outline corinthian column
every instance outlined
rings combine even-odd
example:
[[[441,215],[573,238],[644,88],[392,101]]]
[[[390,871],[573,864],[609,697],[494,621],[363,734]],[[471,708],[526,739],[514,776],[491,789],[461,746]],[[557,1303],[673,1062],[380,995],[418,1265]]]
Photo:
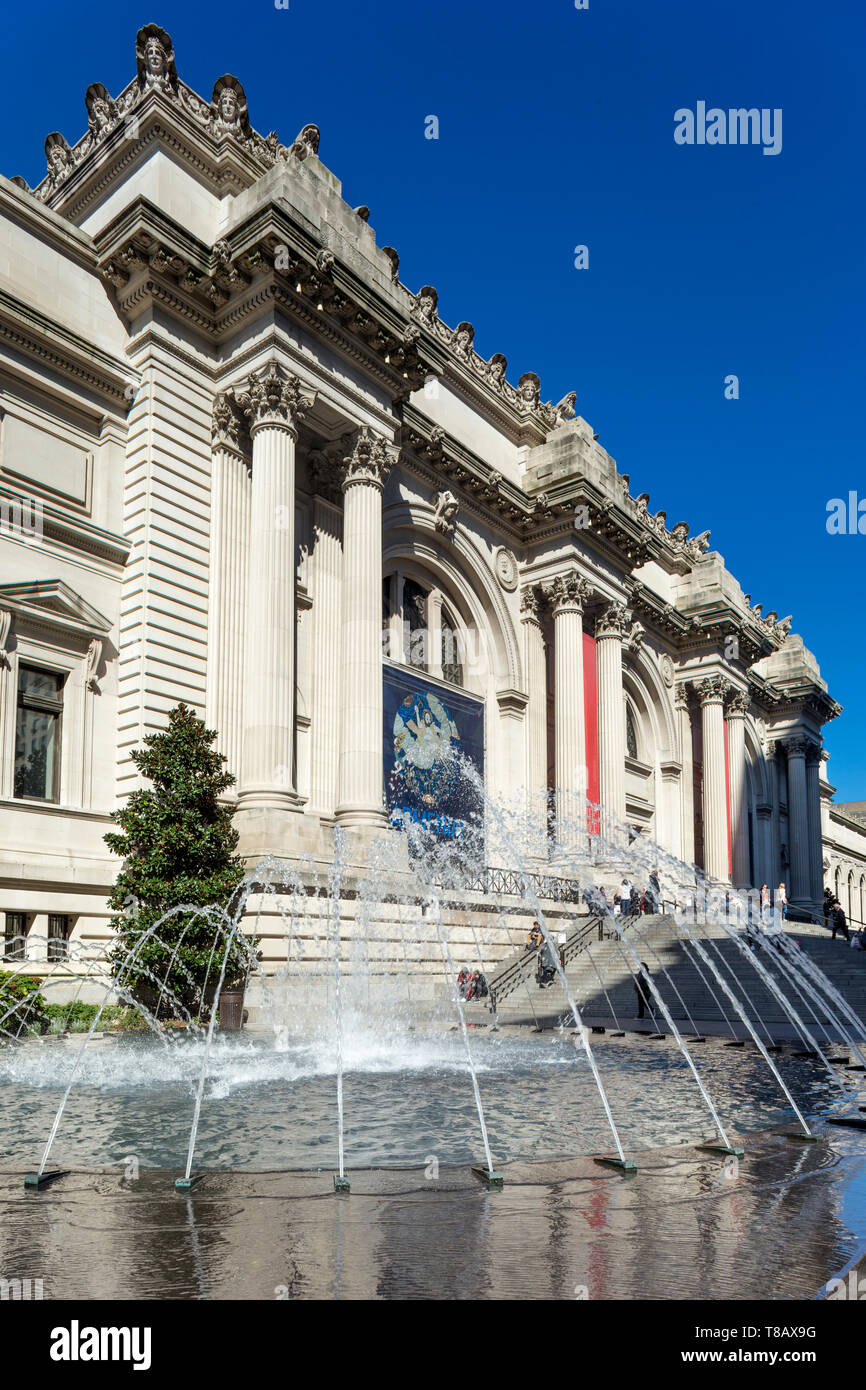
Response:
[[[527,586],[521,590],[521,617],[524,635],[526,670],[526,687],[529,697],[527,725],[526,778],[529,809],[532,819],[531,841],[541,843],[545,834],[547,811],[547,682],[545,647],[541,615],[541,601],[538,588]]]
[[[729,699],[727,715],[729,781],[730,785],[730,816],[733,874],[733,882],[736,888],[748,888],[750,876],[747,815],[745,736],[745,716],[749,708],[750,700],[747,692],[737,691]]]
[[[230,393],[221,393],[215,400],[212,419],[212,443],[206,720],[218,733],[216,748],[227,758],[228,770],[237,777],[242,773],[244,634],[247,617],[246,602],[250,507],[250,483],[248,463],[244,455],[242,417]]]
[[[807,739],[796,736],[785,740],[784,747],[787,759],[790,879],[790,897],[793,904],[807,909],[811,903],[811,850],[806,765]]]
[[[625,714],[622,675],[622,645],[631,623],[631,612],[623,603],[613,602],[603,611],[596,624],[598,701],[599,793],[603,816],[602,833],[608,840],[616,842],[621,838],[620,828],[625,818]]]
[[[724,736],[724,699],[730,685],[723,677],[713,676],[697,682],[695,688],[701,703],[703,747],[703,811],[704,833],[704,869],[711,877],[724,882],[729,880],[728,831],[728,818],[726,790]]]
[[[365,427],[344,439],[343,479],[344,509],[342,639],[342,740],[340,753],[338,819],[343,826],[376,827],[387,824],[383,806],[383,707],[381,642],[382,580],[382,494],[392,461],[386,440]]]
[[[566,827],[570,826],[572,835],[576,829],[586,830],[586,800],[587,778],[585,732],[582,611],[591,591],[587,580],[572,571],[553,578],[548,594],[554,619],[555,703],[555,756],[558,834],[561,841]]]
[[[246,416],[252,440],[252,486],[244,667],[243,750],[240,802],[244,809],[296,809],[299,803],[295,787],[294,745],[295,697],[295,447],[298,428],[315,396],[273,362],[249,379],[246,389],[236,395]]]

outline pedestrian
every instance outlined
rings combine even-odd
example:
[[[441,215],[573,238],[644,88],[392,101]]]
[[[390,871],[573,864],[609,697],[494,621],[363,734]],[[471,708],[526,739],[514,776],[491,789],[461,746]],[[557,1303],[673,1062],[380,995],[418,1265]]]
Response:
[[[771,909],[770,892],[767,884],[763,883],[760,890],[760,914],[762,922],[768,918]]]
[[[846,941],[850,942],[850,933],[848,927],[845,913],[840,903],[837,900],[832,912],[832,937],[835,941],[837,930],[844,934]]]
[[[654,914],[660,913],[661,907],[661,887],[657,869],[653,869],[649,876],[649,889],[648,893],[649,901],[649,911]]]
[[[632,902],[633,888],[627,879],[623,879],[620,890],[621,906],[621,912],[623,917],[629,917],[633,911]]]
[[[784,882],[780,882],[779,886],[776,893],[776,907],[780,912],[783,920],[787,919],[788,911],[786,888]]]
[[[644,1005],[652,1017],[652,1010],[650,1001],[651,997],[649,982],[650,977],[648,968],[645,963],[641,961],[640,968],[635,977],[634,987],[637,998],[638,1010],[638,1019],[644,1018]]]
[[[550,945],[545,941],[540,950],[536,975],[536,980],[540,988],[546,988],[552,986],[556,973],[556,962]]]
[[[824,891],[822,908],[825,928],[829,928],[830,916],[836,900],[834,894],[828,887],[824,887]]]
[[[531,929],[526,939],[525,950],[532,950],[540,946],[543,940],[543,935],[537,919],[533,924]]]

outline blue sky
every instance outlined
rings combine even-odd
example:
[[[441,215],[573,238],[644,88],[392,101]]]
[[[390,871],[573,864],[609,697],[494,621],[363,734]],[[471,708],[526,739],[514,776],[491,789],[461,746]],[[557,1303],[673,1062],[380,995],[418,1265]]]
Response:
[[[134,31],[152,19],[171,32],[181,77],[209,97],[214,78],[230,70],[245,84],[253,125],[289,141],[308,120],[321,126],[320,157],[341,179],[348,202],[369,204],[378,241],[398,248],[405,283],[436,285],[443,319],[473,321],[479,352],[507,354],[510,380],[534,369],[549,400],[576,388],[579,406],[637,492],[650,491],[652,507],[705,530],[754,601],[793,618],[845,713],[825,730],[838,800],[866,798],[866,688],[860,620],[866,536],[826,534],[827,502],[853,491],[866,500],[862,411],[864,363],[864,176],[866,6],[739,0],[711,7],[696,0],[593,0],[580,12],[570,0],[350,4],[340,0],[291,0],[285,11],[266,0],[231,6],[159,0],[158,4],[22,5],[4,15],[6,118],[0,129],[0,170],[37,182],[44,172],[43,137],[58,128],[72,143],[85,129],[84,90],[97,79],[116,94],[134,74]],[[675,110],[707,106],[782,108],[782,151],[775,157],[754,146],[678,146],[673,139]],[[574,246],[589,247],[589,269],[574,269]],[[425,116],[439,118],[439,140],[424,139]],[[739,377],[739,400],[724,399],[728,374]]]

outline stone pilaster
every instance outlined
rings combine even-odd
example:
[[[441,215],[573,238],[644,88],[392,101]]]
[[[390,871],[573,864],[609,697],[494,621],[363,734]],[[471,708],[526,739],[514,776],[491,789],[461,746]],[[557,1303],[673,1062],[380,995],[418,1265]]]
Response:
[[[220,393],[215,400],[212,419],[212,453],[208,612],[208,663],[206,723],[217,731],[217,748],[227,759],[227,769],[237,777],[242,775],[243,728],[243,685],[245,630],[247,621],[247,571],[248,561],[251,488],[241,412],[231,393]]]
[[[726,883],[729,879],[729,870],[724,738],[724,700],[729,688],[728,682],[721,676],[713,676],[696,682],[695,688],[701,703],[703,753],[703,813],[704,835],[704,870],[713,878]]]
[[[745,723],[750,701],[747,691],[734,691],[729,700],[727,710],[729,781],[730,789],[730,815],[732,858],[732,875],[734,886],[743,889],[750,887],[750,874],[748,832],[748,808],[746,784]]]
[[[675,709],[677,718],[679,747],[682,770],[680,794],[680,856],[687,865],[693,865],[695,857],[694,813],[694,764],[691,716],[687,687],[683,684],[678,684],[675,689]]]
[[[602,815],[602,836],[615,843],[622,838],[621,827],[625,818],[625,713],[622,674],[622,647],[631,627],[631,612],[623,603],[613,602],[604,609],[596,622],[598,706],[599,780]]]
[[[12,615],[9,610],[0,609],[0,738],[3,748],[11,747],[14,740],[14,734],[9,726],[14,719],[14,705],[15,697],[8,648],[11,633]],[[12,799],[14,786],[14,758],[0,758],[0,798]]]
[[[273,362],[252,377],[236,398],[247,419],[252,440],[252,484],[244,673],[243,749],[240,806],[245,811],[297,810],[299,801],[295,787],[294,721],[295,717],[295,450],[298,428],[315,396]]]
[[[384,438],[365,427],[344,439],[343,477],[344,511],[342,633],[342,734],[339,771],[338,821],[345,826],[377,828],[387,824],[383,804],[383,705],[381,643],[382,571],[382,495],[391,464],[391,451]]]
[[[806,768],[810,861],[811,870],[810,877],[811,898],[816,909],[820,906],[823,896],[823,856],[820,795],[820,769],[822,753],[822,745],[816,741],[810,741],[806,755]]]
[[[555,773],[557,792],[557,818],[560,840],[567,826],[573,831],[586,829],[586,800],[587,778],[585,728],[583,648],[583,609],[591,591],[588,581],[573,570],[553,578],[547,593],[554,621],[554,651],[555,673],[554,702],[555,724]]]
[[[521,592],[521,617],[523,630],[526,672],[526,687],[529,697],[526,750],[526,782],[530,809],[544,818],[536,830],[541,835],[546,818],[547,772],[547,687],[546,656],[541,613],[541,599],[538,589],[528,585]]]
[[[783,745],[787,760],[788,782],[788,812],[790,879],[789,891],[790,901],[798,907],[809,908],[811,904],[811,860],[809,812],[806,765],[808,740],[800,736],[795,736],[785,740]]]

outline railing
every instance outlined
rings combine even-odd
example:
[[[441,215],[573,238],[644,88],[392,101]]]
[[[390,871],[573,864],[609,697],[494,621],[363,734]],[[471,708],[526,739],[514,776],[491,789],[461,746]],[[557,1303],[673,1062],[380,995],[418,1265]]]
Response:
[[[488,867],[478,873],[464,875],[457,880],[436,886],[458,888],[462,891],[475,891],[487,894],[497,894],[528,898],[531,892],[536,897],[558,902],[579,903],[581,899],[581,887],[578,880],[549,875],[539,874],[494,867]]]
[[[531,978],[542,946],[522,950],[519,955],[508,962],[488,980],[489,1006],[494,1012],[502,1000]],[[593,915],[581,920],[580,924],[569,933],[563,946],[552,948],[559,951],[565,966],[584,951],[590,940],[599,939],[604,928],[606,917]],[[627,925],[632,919],[622,918],[623,927]]]

